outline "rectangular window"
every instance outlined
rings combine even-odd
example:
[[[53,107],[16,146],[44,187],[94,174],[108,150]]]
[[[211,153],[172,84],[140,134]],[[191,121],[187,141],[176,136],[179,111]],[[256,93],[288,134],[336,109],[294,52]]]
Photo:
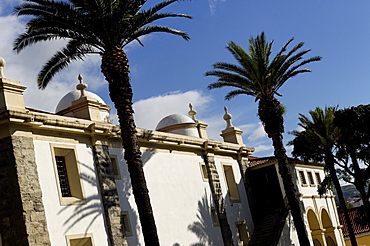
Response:
[[[320,174],[317,172],[315,173],[317,184],[320,185],[322,181],[321,182]]]
[[[306,172],[308,173],[309,183],[310,181],[310,186],[315,186],[314,180],[312,172]]]
[[[117,156],[113,155],[110,158],[112,165],[114,176],[114,177],[116,180],[121,179],[121,176],[119,166],[117,160]]]
[[[200,163],[201,174],[203,179],[203,181],[208,181],[208,175],[207,171],[206,166],[204,163]]]
[[[72,197],[70,188],[69,183],[69,181],[67,173],[66,165],[64,156],[55,156],[58,175],[60,188],[62,197]]]
[[[304,171],[299,171],[299,175],[301,182],[302,186],[307,186],[307,182],[304,174]]]
[[[220,226],[219,221],[217,214],[216,208],[212,207],[211,208],[211,216],[212,222],[214,227],[218,227]]]
[[[54,156],[54,164],[59,196],[61,205],[67,205],[84,204],[86,203],[82,185],[81,180],[79,165],[77,161],[76,151],[74,146],[63,145],[59,144],[51,144],[52,152]]]
[[[124,227],[126,237],[127,236],[131,236],[133,235],[131,227],[130,222],[128,211],[122,211],[121,216],[123,217],[121,217]]]
[[[91,233],[86,233],[88,234],[69,235],[66,235],[66,239],[67,243],[68,246],[94,246],[93,237]]]
[[[228,192],[230,199],[231,202],[240,202],[240,198],[237,185],[235,179],[232,167],[231,165],[223,165],[225,179],[227,184]]]

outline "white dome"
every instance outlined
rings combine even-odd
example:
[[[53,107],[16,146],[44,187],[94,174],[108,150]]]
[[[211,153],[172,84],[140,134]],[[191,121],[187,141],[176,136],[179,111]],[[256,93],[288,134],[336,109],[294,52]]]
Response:
[[[56,108],[55,112],[57,113],[71,106],[72,106],[72,101],[74,101],[80,98],[81,96],[81,91],[77,90],[76,91],[72,91],[66,94],[59,102]],[[106,105],[104,101],[99,96],[94,93],[88,91],[84,91],[86,97],[87,96],[95,99],[99,102],[105,105]]]
[[[157,131],[160,131],[172,133],[184,135],[196,137],[199,137],[199,134],[195,124],[194,120],[193,120],[187,116],[179,114],[173,114],[168,116],[167,116],[161,120],[158,124],[156,128]]]
[[[161,120],[158,124],[156,128],[156,130],[158,130],[165,127],[179,124],[186,123],[195,123],[191,118],[185,115],[177,114],[174,114],[167,116]]]

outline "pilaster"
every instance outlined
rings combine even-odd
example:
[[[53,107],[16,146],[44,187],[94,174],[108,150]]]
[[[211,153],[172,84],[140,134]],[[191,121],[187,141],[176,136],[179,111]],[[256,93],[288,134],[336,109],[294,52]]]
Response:
[[[3,246],[28,246],[51,245],[47,228],[46,218],[42,198],[42,193],[39,180],[35,158],[33,139],[29,137],[17,136],[10,136],[0,140],[0,230]]]
[[[107,227],[108,232],[108,236],[110,240],[110,245],[115,246],[127,246],[126,238],[124,232],[124,227],[121,214],[121,210],[119,200],[117,189],[114,177],[113,169],[109,154],[108,147],[105,145],[94,145],[94,157],[96,165],[97,173],[98,180],[105,214],[105,219]]]
[[[203,157],[207,171],[209,183],[215,208],[216,209],[218,218],[223,239],[223,241],[226,246],[233,245],[232,238],[232,234],[229,223],[228,224],[226,209],[221,187],[219,175],[215,163],[214,156],[212,153],[208,153],[204,150]]]
[[[26,112],[25,105],[23,97],[23,93],[26,88],[26,87],[21,85],[20,82],[11,80],[4,78],[0,78],[0,112],[2,112],[6,110],[14,110],[19,111]]]

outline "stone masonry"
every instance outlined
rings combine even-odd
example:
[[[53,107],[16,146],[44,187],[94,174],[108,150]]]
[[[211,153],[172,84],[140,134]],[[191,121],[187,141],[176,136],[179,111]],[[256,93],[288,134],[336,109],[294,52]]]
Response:
[[[232,245],[232,234],[228,222],[227,217],[224,200],[222,193],[219,175],[217,171],[213,154],[207,153],[204,150],[203,157],[206,166],[210,188],[212,193],[212,196],[217,213],[221,230],[225,245]]]
[[[33,139],[29,137],[13,136],[0,139],[0,230],[3,246],[42,246],[51,245],[47,228],[45,213],[42,200],[42,192],[40,186],[36,163],[33,143]]]
[[[94,145],[94,155],[101,194],[102,194],[102,198],[107,226],[110,241],[110,245],[115,246],[127,246],[127,242],[125,238],[124,229],[124,225],[122,220],[121,211],[118,194],[114,177],[113,169],[109,154],[108,147],[104,145]]]

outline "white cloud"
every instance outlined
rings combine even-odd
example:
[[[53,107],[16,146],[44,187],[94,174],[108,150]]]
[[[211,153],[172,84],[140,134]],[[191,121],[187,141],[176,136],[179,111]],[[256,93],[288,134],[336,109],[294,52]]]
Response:
[[[238,127],[242,130],[243,130],[245,135],[248,135],[247,139],[249,140],[247,141],[256,141],[260,139],[263,139],[267,137],[267,135],[261,122],[259,122],[255,124],[248,124],[240,126]]]
[[[133,106],[135,111],[135,120],[138,127],[146,129],[154,129],[160,120],[166,116],[172,114],[183,114],[187,115],[189,108],[188,106],[191,102],[194,108],[200,114],[205,108],[207,103],[211,101],[211,98],[202,94],[202,92],[198,91],[189,91],[184,93],[176,92],[170,92],[164,95],[153,97],[135,102]]]
[[[255,146],[254,145],[255,151],[253,154],[255,156],[263,157],[268,156],[273,156],[274,154],[274,150],[272,144],[267,145],[269,144],[264,145],[263,144]]]
[[[216,114],[209,118],[200,119],[200,120],[206,122],[204,123],[208,124],[207,130],[208,138],[211,139],[219,141],[223,141],[222,137],[220,135],[223,129],[224,130],[226,127],[226,123],[224,119],[223,118],[223,114]]]
[[[289,145],[285,145],[287,155],[290,156],[291,156],[291,152],[293,151],[294,147],[294,146]]]
[[[294,130],[299,132],[304,131],[304,128],[302,126],[296,126],[298,127]]]
[[[214,14],[216,10],[217,1],[218,2],[223,2],[227,0],[208,0],[210,10],[211,14]]]
[[[12,51],[12,46],[15,39],[18,35],[24,31],[24,24],[21,19],[14,16],[1,16],[0,23],[2,35],[2,40],[0,43],[0,56],[4,58],[7,63],[4,69],[5,76],[9,79],[20,81],[22,85],[28,86],[24,96],[25,102],[27,106],[45,111],[54,112],[56,106],[60,99],[69,91],[74,90],[78,82],[77,78],[78,74],[82,74],[84,78],[84,82],[89,85],[89,90],[97,90],[106,84],[103,77],[100,72],[100,56],[87,56],[85,62],[77,62],[73,63],[66,69],[55,77],[45,90],[38,90],[36,82],[37,75],[44,63],[59,49],[67,42],[62,40],[50,42],[41,43],[25,49],[18,54]]]

